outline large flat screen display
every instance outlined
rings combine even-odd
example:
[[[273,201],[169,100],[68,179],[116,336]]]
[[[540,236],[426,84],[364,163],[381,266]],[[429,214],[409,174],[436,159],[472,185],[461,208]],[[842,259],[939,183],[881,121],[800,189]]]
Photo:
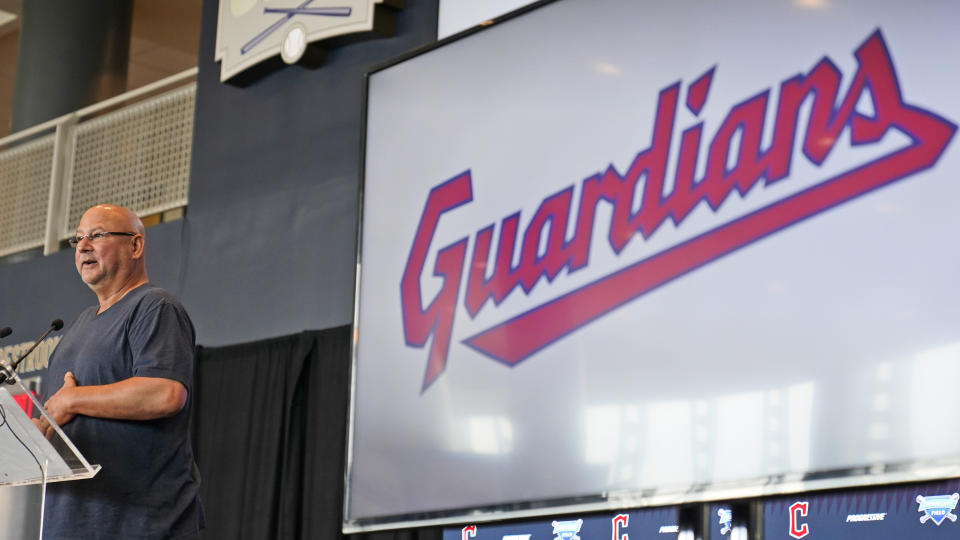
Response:
[[[960,5],[950,1],[912,3],[870,0],[714,1],[563,0],[547,3],[369,74],[345,531],[481,520],[582,509],[623,508],[790,493],[813,489],[960,476],[960,149],[956,134],[960,113]]]

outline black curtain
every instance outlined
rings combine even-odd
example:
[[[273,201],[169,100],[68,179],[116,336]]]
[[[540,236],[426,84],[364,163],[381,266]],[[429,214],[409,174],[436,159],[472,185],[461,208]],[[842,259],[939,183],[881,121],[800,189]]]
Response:
[[[203,538],[220,540],[311,539],[341,538],[345,452],[348,409],[351,327],[347,326],[231,346],[199,349],[193,407],[193,429],[194,447],[202,478],[201,491],[207,523]],[[350,536],[356,540],[440,540],[443,531],[437,527]]]

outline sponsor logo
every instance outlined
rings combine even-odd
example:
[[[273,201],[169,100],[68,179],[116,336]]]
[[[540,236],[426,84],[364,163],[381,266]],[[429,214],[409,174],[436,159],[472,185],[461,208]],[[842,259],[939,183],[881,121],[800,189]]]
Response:
[[[288,64],[294,64],[302,59],[309,43],[338,36],[382,28],[389,18],[389,14],[381,12],[380,6],[400,7],[403,3],[396,0],[221,0],[219,4],[219,16],[214,60],[221,62],[221,81],[225,81],[254,65],[278,55]],[[383,28],[383,33],[391,33],[387,29]]]
[[[581,540],[579,534],[583,521],[581,518],[576,520],[566,521],[552,521],[554,540]]]
[[[622,531],[623,528],[627,528],[629,524],[629,514],[619,514],[612,518],[612,540],[628,540],[628,534]]]
[[[719,508],[717,512],[719,520],[719,524],[721,527],[720,531],[721,535],[725,535],[731,530],[732,526],[732,509]]]
[[[25,376],[29,376],[34,372],[47,369],[50,357],[63,336],[55,336],[44,339],[34,350],[31,354],[25,357],[17,369],[18,374],[20,374],[22,381]],[[0,348],[0,363],[5,363],[12,366],[20,356],[35,345],[31,342],[24,342],[18,344],[8,345]]]
[[[926,496],[918,495],[916,499],[919,506],[917,511],[925,513],[920,518],[920,523],[925,523],[932,520],[938,527],[945,519],[949,519],[952,523],[957,521],[957,515],[952,512],[956,507],[959,499],[960,501],[960,494],[955,492],[951,495]]]
[[[433,187],[428,194],[400,281],[404,338],[408,347],[423,348],[430,342],[421,391],[425,391],[445,369],[459,299],[471,319],[519,289],[526,296],[546,278],[547,283],[588,266],[599,204],[610,205],[613,213],[606,234],[610,250],[618,257],[628,244],[648,238],[669,221],[680,230],[694,208],[714,212],[733,195],[743,198],[763,187],[791,180],[791,158],[797,145],[811,164],[820,167],[843,139],[858,147],[880,142],[888,131],[899,131],[910,142],[820,181],[806,188],[640,260],[626,260],[604,276],[511,317],[465,339],[463,344],[497,361],[512,367],[554,342],[647,293],[705,265],[814,216],[934,166],[955,134],[956,125],[906,99],[883,35],[878,29],[854,50],[857,71],[846,75],[826,56],[808,71],[780,82],[776,104],[770,87],[732,106],[709,141],[702,121],[681,130],[677,163],[668,160],[678,104],[698,116],[706,102],[717,65],[686,86],[686,99],[681,101],[680,81],[659,91],[650,146],[639,151],[623,173],[612,166],[545,197],[522,229],[519,211],[501,219],[497,241],[494,224],[477,230],[471,243],[468,233],[449,245],[431,247],[442,216],[473,202],[473,175],[469,169]],[[437,292],[424,292],[420,282],[427,274],[440,284]],[[699,178],[697,160],[702,143],[707,145],[707,162]],[[873,105],[872,117],[858,110],[858,103],[869,98]],[[774,125],[765,126],[768,108]],[[768,131],[773,134],[768,145],[763,142]]]
[[[679,533],[679,525],[664,525],[659,528],[658,534]]]
[[[803,538],[809,534],[809,526],[805,523],[801,523],[800,518],[808,516],[809,504],[807,501],[796,501],[789,508],[789,533],[792,538]]]
[[[888,513],[867,513],[865,514],[851,514],[846,517],[846,522],[849,523],[863,522],[878,521],[883,521]]]

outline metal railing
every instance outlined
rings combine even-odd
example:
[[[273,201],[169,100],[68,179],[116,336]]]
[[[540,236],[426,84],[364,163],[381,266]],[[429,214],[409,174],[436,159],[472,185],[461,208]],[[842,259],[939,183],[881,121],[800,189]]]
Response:
[[[85,209],[97,203],[111,203],[126,206],[141,216],[156,214],[187,206],[197,70],[194,68],[0,139],[0,229],[9,233],[0,237],[0,257],[41,247],[46,255],[60,249],[61,241],[69,237]]]

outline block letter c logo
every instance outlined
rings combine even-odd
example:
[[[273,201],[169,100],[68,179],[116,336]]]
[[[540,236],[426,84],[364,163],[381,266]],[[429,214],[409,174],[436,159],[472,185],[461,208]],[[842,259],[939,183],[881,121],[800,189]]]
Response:
[[[801,539],[809,534],[809,526],[805,523],[799,523],[799,518],[808,516],[809,503],[805,501],[802,502],[798,501],[789,506],[790,518],[790,527],[789,534],[794,538]]]

